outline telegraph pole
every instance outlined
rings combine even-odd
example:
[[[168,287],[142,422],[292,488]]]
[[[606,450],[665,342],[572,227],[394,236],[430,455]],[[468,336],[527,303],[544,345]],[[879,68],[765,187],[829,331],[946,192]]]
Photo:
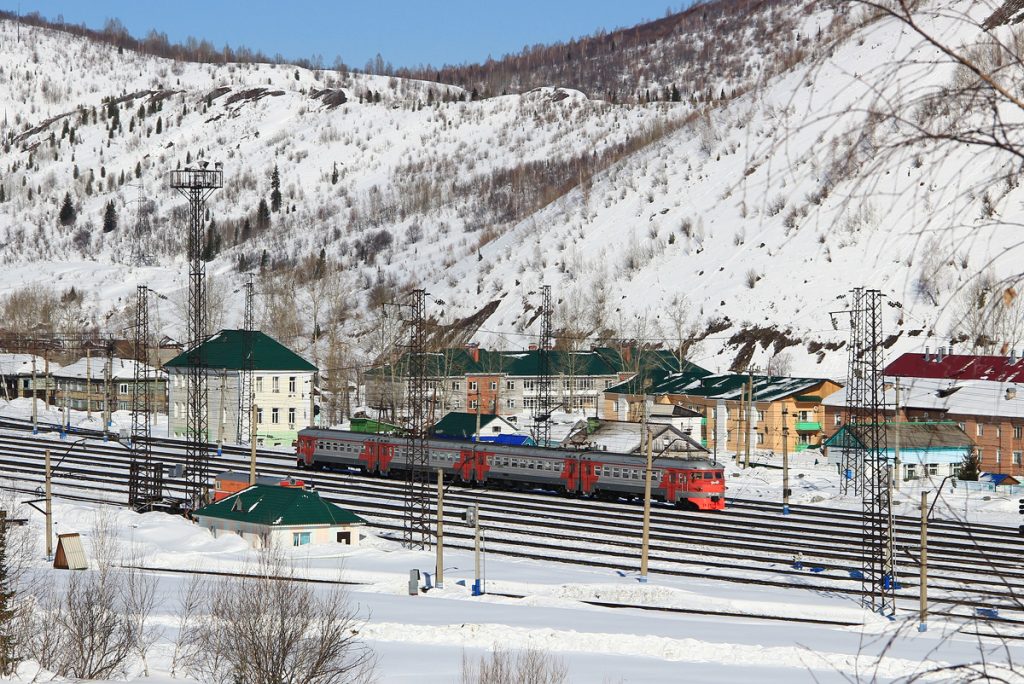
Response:
[[[895,488],[898,492],[900,485],[900,468],[901,464],[900,455],[900,442],[901,438],[899,404],[900,406],[900,388],[899,377],[895,382],[895,414],[894,418],[895,428],[894,461],[892,481]]]
[[[437,589],[444,589],[444,567],[443,550],[444,528],[444,502],[443,469],[438,467],[437,472],[437,505],[436,528],[436,552],[435,585]]]
[[[44,510],[45,524],[46,550],[47,560],[51,559],[53,555],[52,540],[52,479],[50,450],[45,450],[45,471]]]
[[[748,368],[748,399],[746,408],[745,435],[745,457],[744,468],[750,468],[752,423],[752,414],[754,410],[754,398],[752,374],[752,369]]]
[[[788,414],[788,407],[784,405],[782,412],[783,427],[782,429],[783,471],[783,515],[789,515],[789,503],[791,491],[789,485],[789,462],[788,443],[789,437]]]
[[[647,583],[648,577],[649,540],[651,505],[653,447],[648,415],[649,411],[647,401],[645,397],[644,406],[644,428],[646,440],[646,459],[643,520],[640,578],[640,583]]]
[[[920,563],[919,594],[920,598],[919,617],[919,632],[923,632],[927,631],[927,542],[928,492],[921,491],[921,498],[920,546]]]
[[[33,353],[32,364],[32,430],[33,434],[38,434],[37,417],[37,391],[36,358]],[[46,392],[44,388],[44,399],[46,395]]]
[[[91,399],[91,383],[92,379],[91,366],[91,347],[87,345],[86,350],[86,393],[87,415],[87,420],[91,421],[92,416]]]

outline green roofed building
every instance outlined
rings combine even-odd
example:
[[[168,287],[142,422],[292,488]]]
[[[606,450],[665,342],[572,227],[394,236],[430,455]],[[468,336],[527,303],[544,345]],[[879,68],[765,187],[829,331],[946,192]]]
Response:
[[[431,409],[437,416],[449,411],[475,412],[478,408],[485,413],[505,416],[531,412],[537,408],[539,381],[541,374],[541,352],[535,348],[519,351],[495,351],[468,345],[430,353],[426,362]],[[639,350],[628,347],[616,348],[603,347],[580,351],[554,350],[548,351],[553,404],[563,410],[596,414],[602,391],[634,376],[639,372],[684,370],[699,376],[710,372],[677,357],[669,350]],[[410,359],[405,355],[396,362],[374,368],[366,374],[366,397],[371,406],[393,416],[401,415],[407,391],[406,377]]]
[[[300,486],[254,485],[195,511],[193,517],[199,526],[207,528],[216,537],[228,534],[240,536],[255,548],[260,548],[314,544],[341,543],[356,546],[359,542],[359,529],[367,522],[357,515],[321,498],[318,492],[296,484]]]
[[[264,333],[252,331],[254,402],[257,408],[257,444],[272,446],[289,446],[296,438],[299,430],[312,424],[317,367]],[[248,443],[248,435],[244,434],[248,424],[241,416],[242,398],[239,393],[242,373],[245,367],[246,332],[242,330],[222,330],[206,339],[199,349],[207,377],[208,399],[208,441],[220,443]],[[187,350],[164,365],[167,372],[169,427],[170,436],[184,438],[186,429],[187,379],[189,371],[190,355]]]

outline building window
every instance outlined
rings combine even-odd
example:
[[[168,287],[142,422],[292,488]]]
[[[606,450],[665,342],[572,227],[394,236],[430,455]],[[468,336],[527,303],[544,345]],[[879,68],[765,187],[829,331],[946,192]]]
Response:
[[[460,383],[456,381],[451,382],[451,389],[455,391],[461,390],[460,389]]]
[[[257,408],[257,423],[262,425],[263,421],[263,409],[261,408]]]
[[[489,384],[489,389],[493,391],[497,390],[497,382],[492,380]]]
[[[294,394],[296,391],[296,376],[290,376],[288,383],[288,392]]]
[[[916,464],[906,464],[906,479],[916,479]]]
[[[927,474],[930,476],[936,476],[938,473],[938,464],[927,464]]]
[[[842,415],[838,413],[834,415],[834,425],[838,426],[842,424]]]
[[[310,544],[310,532],[302,532],[300,533],[293,533],[293,546],[297,546],[306,545]]]
[[[959,421],[958,426],[962,431],[966,432],[966,425],[964,422],[960,422]]]
[[[470,400],[468,404],[468,407],[472,409],[476,409],[478,406],[478,401],[474,399],[475,400]]]
[[[811,412],[804,410],[798,412],[798,422],[812,422],[813,420],[812,415],[811,417]]]
[[[1024,431],[1024,427],[1016,424],[1013,428],[1013,439],[1022,439],[1022,431]]]
[[[1022,461],[1022,451],[1013,451],[1012,454],[1012,461],[1013,465],[1021,465]]]
[[[997,425],[995,429],[996,429],[996,436],[997,438],[1001,438],[1001,426],[999,425]]]
[[[279,382],[280,378],[277,376],[273,376],[271,380],[272,384],[272,393],[279,393]]]
[[[515,389],[515,382],[511,380],[507,380],[505,384],[505,389],[511,391]]]
[[[980,437],[985,435],[984,434],[984,426],[981,422],[976,425],[976,435]]]
[[[271,424],[279,424],[279,414],[280,412],[278,408],[271,408]]]
[[[756,445],[760,445],[764,443],[764,434],[760,432],[759,432],[757,433],[756,434]]]
[[[477,382],[475,381],[470,381],[469,384],[469,390],[471,391],[475,391],[478,389]]]
[[[513,399],[507,399],[506,402],[506,407],[509,409],[514,409],[515,407],[515,400]]]
[[[766,417],[765,412],[765,411],[758,409],[757,410],[757,421],[760,422],[764,422]]]
[[[118,392],[121,394],[128,394],[130,390],[129,389],[129,385],[126,383],[120,383],[119,386]]]
[[[294,425],[296,421],[296,408],[288,408],[288,421],[290,425]]]
[[[996,449],[995,452],[995,462],[997,465],[1001,463],[1001,449]]]
[[[532,380],[523,380],[523,387],[524,391],[527,390],[534,390],[536,387],[536,381]]]
[[[462,404],[460,399],[455,399],[453,402],[453,407],[456,408],[461,408]]]
[[[122,411],[126,411],[130,410],[129,402],[125,401],[119,401],[118,404],[118,410]]]
[[[255,392],[263,392],[263,376],[256,376],[255,381]]]

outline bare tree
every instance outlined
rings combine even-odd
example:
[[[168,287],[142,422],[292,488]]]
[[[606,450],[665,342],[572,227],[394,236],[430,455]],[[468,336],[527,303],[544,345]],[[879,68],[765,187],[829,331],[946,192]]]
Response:
[[[487,655],[473,661],[463,652],[460,684],[562,684],[568,681],[568,670],[563,660],[544,651],[531,647],[516,652],[497,647]]]
[[[317,596],[311,586],[291,578],[282,560],[274,554],[263,555],[258,573],[242,577],[226,578],[212,585],[207,598],[209,614],[186,627],[191,648],[189,672],[201,681],[216,684],[227,682],[245,682],[249,684],[335,684],[370,681],[375,665],[375,654],[357,637],[362,623],[354,607],[340,590]]]

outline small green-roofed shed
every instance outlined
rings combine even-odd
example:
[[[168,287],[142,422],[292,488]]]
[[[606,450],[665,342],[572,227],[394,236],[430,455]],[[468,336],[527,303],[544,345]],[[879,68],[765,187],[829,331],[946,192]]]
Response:
[[[219,531],[236,533],[260,548],[275,542],[298,546],[310,543],[324,543],[335,540],[354,545],[358,542],[358,532],[353,533],[353,528],[364,525],[366,521],[354,513],[321,498],[317,491],[300,487],[261,485],[257,484],[195,511],[192,516],[202,526],[209,528],[216,536]]]
[[[232,370],[241,370],[245,368],[245,352],[247,344],[247,335],[251,335],[251,341],[253,353],[253,369],[257,371],[296,371],[316,372],[317,368],[297,354],[267,335],[259,331],[230,330],[225,329],[211,336],[201,344],[198,350],[205,367]],[[190,366],[191,351],[185,351],[166,363],[164,368],[186,368]]]

